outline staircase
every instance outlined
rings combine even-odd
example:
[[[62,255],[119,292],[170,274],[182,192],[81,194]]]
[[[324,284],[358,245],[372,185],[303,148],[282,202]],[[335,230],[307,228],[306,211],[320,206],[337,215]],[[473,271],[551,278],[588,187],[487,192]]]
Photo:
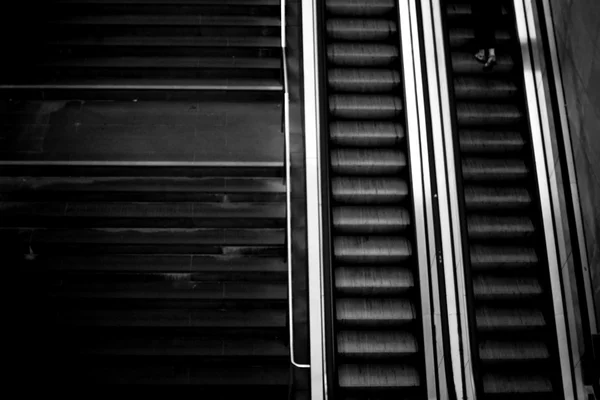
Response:
[[[177,0],[173,1],[147,0],[55,0],[45,7],[46,12],[38,41],[39,49],[21,65],[17,61],[13,70],[0,78],[0,89],[19,97],[97,98],[111,92],[106,98],[113,98],[117,93],[125,97],[147,98],[152,95],[157,98],[190,92],[196,96],[207,91],[215,91],[221,94],[235,92],[259,94],[278,93],[282,90],[281,80],[280,8],[279,0]]]
[[[0,168],[0,225],[5,269],[17,275],[14,282],[29,282],[18,292],[20,321],[19,340],[15,345],[21,353],[29,351],[30,362],[17,372],[21,379],[62,390],[80,386],[90,388],[108,385],[197,387],[200,393],[218,393],[221,398],[255,397],[281,399],[287,396],[289,377],[289,356],[287,326],[287,269],[285,259],[285,191],[280,167],[209,168],[125,167],[98,168],[88,167]],[[29,370],[35,363],[36,373]]]

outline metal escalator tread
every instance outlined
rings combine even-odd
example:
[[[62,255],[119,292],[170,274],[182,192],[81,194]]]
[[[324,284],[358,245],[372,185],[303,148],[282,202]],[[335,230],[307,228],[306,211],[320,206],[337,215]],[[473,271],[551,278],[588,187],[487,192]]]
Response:
[[[407,148],[405,137],[402,72],[396,3],[391,0],[327,0],[325,4],[326,70],[330,164],[332,269],[333,333],[336,342],[334,396],[349,399],[367,399],[390,395],[398,398],[425,399],[424,361],[419,306],[420,302],[417,266],[413,256],[415,250]]]
[[[474,61],[471,48],[474,24],[470,5],[464,2],[449,1],[446,8],[447,38],[455,104],[456,126],[455,137],[460,149],[457,162],[462,166],[458,179],[462,184],[463,218],[465,229],[465,253],[467,257],[467,284],[472,294],[467,298],[472,324],[472,349],[474,360],[475,385],[478,398],[499,400],[532,399],[563,399],[553,307],[537,186],[523,90],[519,44],[515,39],[516,31],[510,19],[506,1],[496,36],[499,42],[498,66],[491,72],[483,72],[481,64]]]

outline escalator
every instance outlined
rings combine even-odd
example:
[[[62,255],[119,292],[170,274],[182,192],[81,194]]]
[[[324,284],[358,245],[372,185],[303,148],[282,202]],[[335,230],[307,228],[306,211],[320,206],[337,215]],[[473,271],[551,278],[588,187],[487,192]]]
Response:
[[[403,100],[402,68],[397,4],[392,0],[363,1],[343,0],[327,0],[320,12],[323,69],[325,86],[322,94],[328,129],[325,158],[329,157],[329,219],[331,259],[329,301],[328,329],[330,356],[329,362],[332,396],[337,399],[363,399],[386,398],[418,399],[425,398],[424,356],[418,269],[415,238]]]
[[[448,52],[450,89],[452,93],[458,188],[464,236],[465,271],[475,386],[478,399],[563,399],[553,305],[541,210],[525,97],[520,46],[511,7],[505,2],[496,35],[498,63],[492,72],[485,72],[473,58],[474,20],[469,3],[450,1],[445,4],[446,41]]]

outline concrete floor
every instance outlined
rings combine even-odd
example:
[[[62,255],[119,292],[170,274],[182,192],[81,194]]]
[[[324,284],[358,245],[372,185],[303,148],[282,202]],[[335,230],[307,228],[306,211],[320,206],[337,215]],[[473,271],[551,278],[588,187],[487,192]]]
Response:
[[[277,102],[197,102],[171,101],[167,102],[147,101],[1,101],[0,106],[0,160],[103,161],[177,161],[181,162],[220,161],[272,162],[283,160],[283,135],[281,131],[281,105]]]

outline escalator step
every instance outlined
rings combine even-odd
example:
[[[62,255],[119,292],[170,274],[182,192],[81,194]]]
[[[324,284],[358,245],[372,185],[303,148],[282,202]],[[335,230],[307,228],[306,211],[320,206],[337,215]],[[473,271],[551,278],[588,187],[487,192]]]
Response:
[[[513,105],[507,104],[496,104],[464,103],[462,102],[457,104],[457,116],[459,127],[476,126],[482,127],[499,126],[511,126],[518,125],[527,119],[519,108]]]
[[[455,95],[457,100],[470,100],[487,101],[491,100],[496,101],[509,100],[513,100],[516,96],[521,95],[516,86],[513,82],[506,80],[496,80],[488,78],[486,79],[460,77],[455,79]]]
[[[363,364],[359,365],[349,364],[344,364],[339,366],[338,375],[339,373],[339,383],[342,388],[363,389],[395,389],[417,387],[420,385],[420,379],[418,371],[413,367],[405,365],[385,365]]]
[[[408,198],[409,192],[407,184],[405,180],[398,178],[382,178],[374,177],[368,178],[358,177],[336,177],[332,179],[332,195],[334,202],[349,204],[397,204],[402,202]]]
[[[330,88],[336,91],[341,92],[367,93],[372,92],[382,92],[395,90],[400,84],[400,76],[398,72],[394,70],[382,69],[354,69],[346,68],[344,69],[333,69],[328,72],[328,81]]]
[[[529,270],[538,266],[539,260],[535,250],[531,248],[522,246],[518,247],[510,247],[488,246],[474,245],[470,247],[471,253],[471,266],[476,271],[488,271],[493,270],[512,271],[517,272],[525,270]]]
[[[461,151],[465,153],[516,153],[520,152],[524,149],[526,142],[522,134],[516,131],[496,130],[485,130],[461,129],[459,133]]]
[[[502,308],[480,307],[476,309],[476,324],[479,331],[490,331],[496,333],[506,333],[525,332],[529,330],[534,330],[540,328],[545,328],[547,325],[546,319],[541,310],[528,308]]]
[[[527,395],[531,399],[531,395],[539,394],[545,399],[552,399],[551,395],[554,390],[552,382],[547,377],[533,373],[526,376],[511,375],[509,376],[493,374],[483,376],[483,389],[486,394],[492,395],[492,394],[512,396],[520,394]]]
[[[355,236],[336,236],[334,242],[334,257],[337,262],[348,264],[373,264],[377,263],[384,264],[396,263],[408,260],[412,255],[412,248],[410,242],[402,237]]]
[[[517,67],[513,58],[508,54],[502,53],[497,56],[497,63],[494,68],[492,74],[484,70],[481,64],[474,59],[474,54],[465,52],[457,52],[452,54],[452,66],[454,75],[459,76],[463,75],[480,76],[485,77],[490,75],[496,77],[517,72]]]
[[[487,300],[505,300],[524,301],[539,296],[543,293],[542,288],[539,282],[536,278],[515,277],[504,277],[500,278],[496,277],[487,277],[479,276],[473,280],[473,289],[475,297],[478,301]]]
[[[504,187],[487,187],[465,186],[465,202],[469,211],[484,210],[520,210],[525,209],[532,204],[532,199],[528,190],[524,188]]]
[[[339,323],[346,325],[354,325],[375,327],[386,326],[399,326],[414,322],[416,321],[417,313],[412,303],[408,300],[396,299],[358,298],[353,299],[343,298],[339,298],[336,304],[336,317]]]
[[[400,150],[386,149],[337,149],[331,151],[331,165],[332,171],[337,175],[368,176],[392,176],[400,174],[407,166],[407,161],[405,156]]]
[[[404,127],[398,123],[377,121],[337,121],[330,124],[330,137],[331,143],[338,146],[351,147],[391,147],[400,143],[405,137]]]
[[[337,334],[337,344],[339,353],[345,357],[368,358],[381,358],[402,357],[414,355],[418,352],[419,348],[418,342],[412,334],[401,332],[356,331],[352,331],[344,330]]]
[[[397,47],[390,45],[375,43],[334,43],[328,45],[328,62],[334,66],[355,67],[383,67],[388,66],[398,59],[399,55]]]
[[[475,33],[474,29],[464,28],[454,28],[449,30],[449,39],[450,47],[454,49],[462,47],[467,47],[474,43],[475,39]],[[503,29],[498,29],[495,33],[495,39],[499,47],[503,47],[507,46],[510,39],[510,35],[508,31]]]
[[[390,95],[332,95],[329,99],[329,111],[334,117],[344,119],[365,119],[369,120],[376,119],[380,119],[385,120],[394,119],[402,115],[403,109],[403,105],[402,100],[398,97]]]
[[[462,163],[463,177],[465,181],[485,181],[489,182],[496,181],[513,181],[527,178],[529,174],[529,170],[522,159],[487,159],[465,158]]]
[[[394,207],[365,207],[349,206],[339,207],[333,207],[333,226],[336,232],[344,234],[392,234],[406,231],[410,226],[411,222],[410,213],[405,209]]]
[[[485,340],[479,344],[479,353],[482,360],[487,363],[513,362],[539,360],[544,361],[550,358],[550,353],[546,344],[539,342],[530,341],[526,342],[522,341]]]
[[[372,0],[367,2],[359,0],[326,0],[326,7],[329,12],[338,16],[351,16],[355,17],[359,16],[364,17],[379,17],[390,13],[395,10],[395,5],[393,0]]]
[[[500,239],[513,240],[519,240],[530,237],[534,234],[535,230],[533,223],[529,217],[525,216],[470,215],[467,219],[468,231],[469,237],[473,240],[496,240]]]
[[[404,293],[414,288],[414,277],[412,271],[406,269],[394,267],[356,267],[338,267],[335,271],[335,287],[338,292],[345,295],[368,296],[397,295]]]
[[[330,39],[353,41],[383,41],[390,38],[397,33],[397,27],[395,23],[388,20],[366,19],[329,19],[327,22],[327,32]]]

